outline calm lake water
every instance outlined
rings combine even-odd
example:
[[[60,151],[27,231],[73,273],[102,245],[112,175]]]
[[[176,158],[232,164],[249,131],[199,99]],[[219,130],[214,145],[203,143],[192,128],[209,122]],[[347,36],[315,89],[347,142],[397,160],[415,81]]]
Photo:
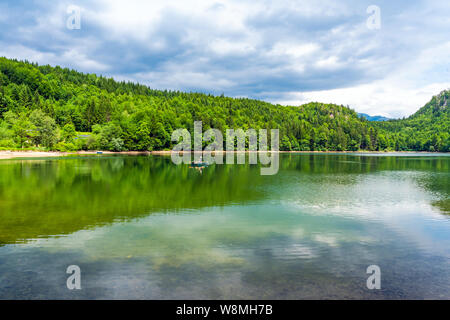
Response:
[[[281,154],[279,174],[272,176],[261,176],[257,165],[213,165],[200,172],[185,165],[173,165],[169,156],[99,156],[0,161],[0,299],[321,299],[421,299],[425,298],[450,299],[450,156],[443,154],[372,155],[368,154]],[[368,290],[366,268],[377,264],[381,269],[381,290]],[[68,265],[78,265],[81,269],[81,290],[67,290]]]

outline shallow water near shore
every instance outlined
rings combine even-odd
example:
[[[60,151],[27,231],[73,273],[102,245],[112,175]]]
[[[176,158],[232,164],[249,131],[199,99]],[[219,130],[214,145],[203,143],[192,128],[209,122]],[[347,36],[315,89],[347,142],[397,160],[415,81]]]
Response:
[[[407,299],[450,299],[450,155],[444,154],[280,154],[280,170],[275,176],[261,176],[259,165],[212,165],[200,172],[185,165],[175,166],[168,156],[93,155],[29,160],[0,160],[0,299]],[[68,290],[66,268],[77,264],[81,269],[81,290]],[[366,268],[377,264],[381,270],[381,290],[368,290]]]

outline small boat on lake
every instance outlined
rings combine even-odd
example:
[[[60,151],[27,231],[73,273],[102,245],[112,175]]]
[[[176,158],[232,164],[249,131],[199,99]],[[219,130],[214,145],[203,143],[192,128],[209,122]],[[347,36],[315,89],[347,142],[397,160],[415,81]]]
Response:
[[[191,167],[196,168],[203,168],[208,166],[208,163],[204,162],[198,162],[194,161],[192,162],[191,163]]]

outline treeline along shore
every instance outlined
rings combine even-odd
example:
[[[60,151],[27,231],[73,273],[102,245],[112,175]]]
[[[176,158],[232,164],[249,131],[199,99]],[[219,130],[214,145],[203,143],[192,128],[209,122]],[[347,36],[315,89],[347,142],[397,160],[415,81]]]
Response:
[[[85,74],[65,68],[39,65],[29,62],[0,58],[0,150],[20,150],[68,152],[98,150],[115,152],[132,151],[155,151],[172,150],[174,143],[170,137],[174,130],[186,128],[192,134],[195,121],[201,121],[205,131],[211,128],[217,129],[224,133],[228,129],[279,129],[280,151],[358,151],[411,151],[450,152],[449,115],[450,91],[443,91],[409,118],[379,122],[371,122],[361,117],[353,110],[345,106],[315,102],[299,106],[280,106],[257,100],[172,91],[153,90],[147,86],[129,82],[120,82],[93,74]]]
[[[0,160],[2,160],[32,158],[45,158],[58,157],[73,156],[106,155],[111,155],[148,156],[152,155],[159,156],[170,156],[173,151],[166,150],[156,151],[122,151],[118,152],[110,151],[97,151],[93,150],[87,151],[63,152],[55,151],[44,151],[30,150],[28,151],[0,151]],[[399,151],[392,152],[384,151],[268,151],[270,153],[276,152],[282,154],[328,154],[326,153],[335,154],[359,154],[357,153],[366,154],[414,154],[418,153],[429,154],[435,154],[435,152]],[[238,153],[243,152],[247,153],[256,152],[258,153],[267,151],[220,151],[220,153],[226,154],[227,153]],[[211,152],[213,155],[219,152]],[[181,154],[185,152],[180,151]]]

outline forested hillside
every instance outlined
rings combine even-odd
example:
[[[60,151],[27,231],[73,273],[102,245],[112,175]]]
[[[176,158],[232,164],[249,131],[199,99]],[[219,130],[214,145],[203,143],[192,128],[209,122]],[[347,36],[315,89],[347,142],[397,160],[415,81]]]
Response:
[[[375,127],[385,131],[391,132],[396,138],[399,150],[441,151],[447,152],[450,151],[449,141],[450,127],[450,90],[441,92],[439,95],[433,97],[428,103],[409,118],[401,120],[393,120],[374,124]]]
[[[282,150],[317,151],[334,150],[395,150],[450,151],[448,123],[449,118],[449,92],[443,92],[410,118],[379,123],[369,122],[360,118],[356,112],[346,107],[331,104],[311,103],[297,107],[282,106],[251,99],[220,97],[205,94],[155,90],[133,83],[119,82],[92,74],[84,74],[71,70],[0,58],[0,149],[38,148],[52,150],[69,151],[95,149],[116,151],[137,150],[138,151],[172,149],[171,132],[179,128],[186,128],[192,132],[194,120],[203,121],[203,129],[214,128],[224,131],[228,128],[280,129],[280,146]]]

